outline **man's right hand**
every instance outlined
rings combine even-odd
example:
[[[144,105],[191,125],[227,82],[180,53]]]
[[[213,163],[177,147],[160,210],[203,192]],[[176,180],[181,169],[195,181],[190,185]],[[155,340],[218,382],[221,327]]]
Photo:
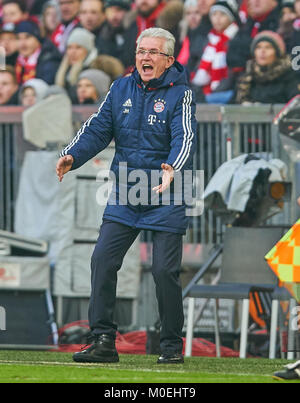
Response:
[[[74,158],[70,155],[67,155],[63,157],[59,159],[59,160],[56,167],[56,172],[60,182],[62,182],[64,175],[70,171],[74,162]]]

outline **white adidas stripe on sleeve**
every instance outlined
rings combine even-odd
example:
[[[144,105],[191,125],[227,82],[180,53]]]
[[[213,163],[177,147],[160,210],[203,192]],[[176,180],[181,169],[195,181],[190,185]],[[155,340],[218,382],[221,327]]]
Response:
[[[186,162],[189,157],[191,151],[192,143],[194,136],[191,123],[192,113],[192,107],[191,109],[192,101],[192,92],[193,91],[189,90],[185,92],[185,96],[183,102],[183,107],[182,124],[184,132],[183,146],[176,160],[173,165],[174,171],[180,171],[184,166]]]
[[[84,133],[86,128],[89,127],[94,118],[98,117],[100,114],[102,110],[102,109],[106,102],[109,95],[110,95],[111,89],[114,84],[114,82],[111,86],[110,90],[107,94],[105,99],[99,108],[98,113],[94,114],[87,120],[69,145],[62,151],[61,156],[62,157],[68,155],[68,152],[77,144],[81,137]]]

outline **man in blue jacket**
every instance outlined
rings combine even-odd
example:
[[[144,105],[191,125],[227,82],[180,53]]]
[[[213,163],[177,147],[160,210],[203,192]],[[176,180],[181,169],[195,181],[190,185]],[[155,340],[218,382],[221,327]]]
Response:
[[[68,147],[64,149],[57,165],[57,175],[61,181],[68,171],[78,168],[103,150],[114,140],[116,150],[111,170],[115,178],[113,190],[104,214],[99,239],[92,258],[92,292],[89,311],[89,319],[91,330],[95,340],[90,348],[74,355],[75,362],[118,362],[119,358],[115,346],[115,341],[117,326],[112,322],[116,297],[117,273],[121,266],[125,255],[143,228],[153,232],[153,265],[152,270],[155,282],[161,323],[161,355],[157,363],[183,363],[182,329],[184,320],[181,285],[179,279],[182,257],[182,239],[189,224],[185,201],[180,192],[187,184],[183,181],[180,189],[175,185],[174,176],[191,171],[196,142],[195,106],[192,93],[188,86],[185,69],[174,58],[175,38],[167,31],[157,28],[152,28],[143,32],[137,40],[136,68],[132,75],[118,80],[113,84],[98,112],[87,121]],[[135,203],[130,196],[134,188],[130,179],[138,171],[144,173],[146,180],[140,192],[148,202]],[[155,186],[151,185],[151,179],[156,171],[163,171],[162,180]],[[169,203],[163,202],[163,196],[169,192]]]

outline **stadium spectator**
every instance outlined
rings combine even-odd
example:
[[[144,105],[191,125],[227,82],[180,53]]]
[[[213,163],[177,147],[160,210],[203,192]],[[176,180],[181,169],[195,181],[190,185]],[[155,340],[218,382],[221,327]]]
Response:
[[[38,16],[42,15],[45,4],[48,3],[48,0],[26,0],[28,10],[30,15],[34,16]],[[57,1],[55,0],[54,1],[57,5]]]
[[[21,88],[19,92],[20,104],[25,107],[30,107],[41,101],[46,98],[48,92],[49,86],[47,83],[42,80],[38,79],[31,79],[33,80],[28,80]]]
[[[293,36],[294,30],[294,23],[297,17],[295,12],[294,1],[292,0],[283,0],[281,6],[281,14],[279,27],[278,32],[282,37],[284,40],[286,44],[288,53],[290,53],[291,49],[291,44]]]
[[[62,54],[64,54],[66,50],[66,46],[68,38],[70,34],[79,23],[79,16],[78,16],[80,8],[80,4],[81,0],[58,0],[59,8],[61,16],[61,23],[53,33],[52,38],[51,38],[54,43]]]
[[[115,81],[117,79],[121,77],[125,74],[125,68],[124,66],[119,59],[112,57],[114,56],[104,55],[100,55],[91,63],[91,68],[100,70],[104,72],[111,77],[111,81]]]
[[[39,78],[45,81],[50,85],[54,83],[55,76],[61,60],[61,55],[51,41],[46,39],[42,39],[39,27],[32,21],[23,21],[16,26],[16,30],[18,41],[18,47],[19,55],[17,59],[16,68],[17,79],[19,84],[23,84],[30,79],[35,78]]]
[[[212,25],[210,19],[209,14],[211,7],[215,4],[216,0],[197,0],[197,7],[199,11],[201,16],[201,20],[198,26],[192,33],[190,32],[191,48],[190,46],[191,58],[188,67],[191,72],[195,71],[199,65],[205,49],[208,43],[208,35],[212,28]],[[179,53],[180,58],[183,56],[181,52],[185,50],[181,47],[180,51],[181,55]],[[189,3],[186,3],[186,7],[189,8]],[[184,42],[182,46],[187,45]]]
[[[177,61],[186,67],[191,72],[195,70],[198,66],[200,62],[204,50],[208,42],[207,34],[203,34],[201,27],[202,16],[199,9],[198,4],[198,0],[187,0],[184,5],[184,18],[181,25],[182,32],[181,33],[181,49]]]
[[[295,1],[293,0],[282,0],[281,7],[281,21],[285,22],[294,21],[296,18],[295,5]]]
[[[143,31],[149,28],[156,27],[166,29],[174,35],[176,39],[175,57],[178,56],[180,49],[180,40],[179,42],[180,33],[179,24],[183,17],[183,2],[176,0],[167,1],[163,0],[135,0],[135,9],[129,13],[126,23],[125,47],[126,51],[123,60],[126,68],[135,65],[135,60],[136,40],[141,33]]]
[[[279,27],[280,14],[281,10],[277,0],[248,0],[248,10],[249,16],[246,24],[241,27],[235,38],[230,41],[227,57],[227,65],[237,73],[244,71],[248,60],[251,58],[251,53],[250,49],[253,38],[259,33],[266,30],[277,32]]]
[[[285,37],[286,42],[288,50],[289,53],[293,52],[293,49],[298,47],[300,43],[300,0],[295,0],[294,2],[294,6],[295,18],[293,22],[292,31],[290,31],[291,28],[289,23],[287,30],[288,28],[288,31]]]
[[[251,48],[252,56],[252,60],[248,62],[246,73],[240,80],[238,85],[237,102],[244,105],[255,103],[280,104],[284,104],[288,102],[299,93],[297,77],[291,67],[291,62],[289,57],[286,53],[286,48],[283,40],[280,35],[271,31],[263,31],[254,38]]]
[[[81,3],[80,10],[79,14],[80,26],[93,33],[96,39],[95,42],[97,48],[100,49],[100,42],[101,44],[100,36],[106,17],[105,18],[104,8],[103,4],[101,0],[82,0]]]
[[[98,104],[102,102],[105,98],[108,91],[111,83],[111,79],[107,74],[102,71],[94,69],[84,70],[80,75],[77,85],[77,97],[79,104]]]
[[[128,52],[125,46],[125,32],[124,21],[127,15],[131,8],[131,0],[106,0],[104,4],[105,10],[106,20],[103,25],[99,38],[97,45],[100,54],[104,54],[112,56],[120,59],[123,63],[124,59],[124,52]]]
[[[9,23],[13,23],[15,24],[23,20],[26,20],[29,16],[27,9],[26,1],[24,0],[3,0],[3,22],[4,24]]]
[[[296,15],[297,19],[300,18],[300,0],[294,0],[294,8]]]
[[[207,36],[212,28],[211,22],[209,16],[210,11],[211,7],[215,4],[216,0],[198,0],[198,6],[202,17],[200,27],[201,25],[202,33]]]
[[[90,32],[82,28],[75,28],[69,36],[67,43],[67,51],[62,61],[56,76],[56,84],[66,89],[73,103],[76,101],[76,87],[80,73],[84,70],[90,68],[91,64],[98,56],[98,52],[95,46],[95,36]]]
[[[214,104],[218,98],[218,103],[228,103],[233,96],[232,86],[229,82],[229,72],[226,61],[226,55],[229,40],[235,37],[239,29],[237,22],[239,22],[238,9],[238,5],[235,0],[219,0],[210,8],[210,17],[213,27],[208,36],[209,42],[204,51],[199,67],[195,76],[192,81],[193,84],[202,88],[203,93],[206,97],[207,102],[209,102],[209,96],[215,92],[217,97],[210,97]]]
[[[5,49],[6,61],[6,65],[13,66],[15,66],[17,60],[18,54],[18,45],[17,36],[15,32],[15,25],[11,23],[8,23],[3,25],[0,31],[0,46]]]
[[[17,81],[15,72],[13,67],[7,65],[6,70],[0,70],[0,105],[2,106],[13,105],[17,105],[18,103],[18,93],[19,87]]]
[[[46,38],[50,39],[60,23],[60,18],[59,9],[57,4],[55,0],[50,0],[45,3],[43,9],[42,8],[41,28],[43,37]]]

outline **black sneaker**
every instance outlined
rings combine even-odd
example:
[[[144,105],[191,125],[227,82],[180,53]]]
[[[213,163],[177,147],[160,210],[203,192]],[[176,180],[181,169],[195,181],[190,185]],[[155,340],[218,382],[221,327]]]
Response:
[[[184,358],[182,354],[178,353],[171,353],[167,354],[162,354],[159,358],[157,362],[157,364],[183,364],[184,362]]]
[[[286,369],[282,371],[276,372],[273,376],[274,379],[282,381],[291,380],[300,380],[300,361],[296,362],[296,363],[285,366]]]
[[[119,362],[119,358],[118,353],[115,346],[115,340],[111,337],[107,335],[99,335],[94,338],[94,343],[88,348],[77,353],[73,354],[73,360],[78,363],[114,363]]]

